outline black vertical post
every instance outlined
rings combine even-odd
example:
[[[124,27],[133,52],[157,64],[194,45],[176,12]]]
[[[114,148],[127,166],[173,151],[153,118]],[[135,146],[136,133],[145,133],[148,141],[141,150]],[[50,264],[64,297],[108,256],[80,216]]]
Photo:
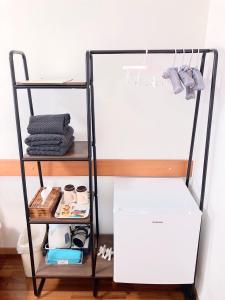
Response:
[[[32,278],[34,293],[37,297],[38,293],[37,286],[36,282],[35,271],[34,257],[32,239],[31,227],[29,221],[29,213],[28,202],[27,191],[25,173],[25,168],[23,158],[23,153],[22,140],[20,122],[19,110],[17,92],[15,86],[16,82],[15,77],[15,73],[13,57],[14,52],[10,52],[9,58],[10,62],[11,78],[12,79],[13,91],[14,105],[15,113],[16,125],[18,141],[19,151],[20,162],[21,174],[23,193],[26,218],[27,229],[29,246],[30,252],[31,268],[32,274]],[[22,54],[20,53],[15,53],[18,54]]]
[[[187,188],[189,186],[190,176],[192,168],[192,162],[194,147],[196,133],[198,117],[200,100],[201,96],[201,91],[198,91],[197,94],[195,109],[193,124],[192,132],[190,149],[189,154],[188,164],[186,178],[186,184]],[[204,70],[205,60],[206,54],[207,53],[203,52],[201,60],[200,71],[202,74],[203,76]]]
[[[203,166],[202,180],[201,189],[200,199],[200,203],[199,207],[201,211],[203,211],[204,205],[205,188],[206,184],[207,172],[208,164],[208,160],[210,141],[211,132],[212,118],[213,112],[214,100],[216,81],[217,68],[218,60],[218,54],[217,50],[213,50],[214,57],[213,62],[213,66],[211,82],[211,86],[209,104],[208,114],[207,129],[206,135],[205,150]],[[198,245],[196,261],[196,267],[199,257],[199,250],[201,234],[201,227],[200,229],[199,240]],[[194,288],[196,280],[197,270],[195,266],[194,283],[191,289],[192,292],[192,296],[194,293]]]
[[[98,195],[97,176],[97,166],[96,147],[96,142],[95,123],[95,115],[94,96],[94,85],[93,80],[94,82],[93,73],[93,57],[91,53],[90,56],[90,84],[91,100],[91,104],[92,124],[92,134],[93,142],[92,140],[93,146],[93,164],[94,174],[94,178],[95,204],[96,225],[97,244],[98,244],[99,232],[99,227],[98,208]]]
[[[33,116],[34,114],[32,99],[31,91],[30,88],[27,88],[28,99],[30,111],[30,115]],[[28,80],[29,80],[29,76],[27,64],[26,58],[24,54],[22,54],[24,69],[25,75],[25,79]],[[39,176],[40,186],[43,187],[43,179],[42,175],[41,162],[39,161],[37,161],[38,171]]]
[[[92,271],[93,287],[93,293],[94,297],[96,295],[95,274],[95,240],[93,222],[93,195],[92,174],[92,136],[91,111],[90,90],[90,54],[88,50],[86,53],[86,78],[87,86],[86,90],[87,102],[87,126],[88,148],[88,158],[89,178],[89,182],[90,204],[90,228],[91,250]]]
[[[213,114],[214,100],[216,81],[217,70],[218,60],[218,51],[214,49],[213,51],[214,57],[213,62],[213,66],[211,82],[210,98],[209,103],[208,117],[207,126],[206,137],[205,146],[205,150],[203,166],[202,181],[201,189],[200,202],[200,210],[203,211],[205,194],[206,179],[207,175],[208,163],[209,150],[211,133],[212,118]]]

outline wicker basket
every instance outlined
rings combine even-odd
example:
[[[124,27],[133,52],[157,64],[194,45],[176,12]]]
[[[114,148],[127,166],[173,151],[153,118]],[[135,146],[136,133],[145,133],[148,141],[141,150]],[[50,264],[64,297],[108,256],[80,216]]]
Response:
[[[29,213],[31,218],[47,218],[51,217],[54,213],[61,196],[61,188],[59,187],[53,187],[51,192],[49,194],[43,205],[42,206],[42,201],[41,192],[44,188],[43,187],[39,189],[39,190],[35,195],[31,202],[29,204]]]

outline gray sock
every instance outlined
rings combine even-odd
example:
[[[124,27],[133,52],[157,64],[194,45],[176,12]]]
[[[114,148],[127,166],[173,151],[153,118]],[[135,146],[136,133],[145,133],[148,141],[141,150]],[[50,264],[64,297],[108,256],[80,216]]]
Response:
[[[186,88],[186,94],[185,98],[186,100],[195,99],[195,90],[193,88],[187,87]]]
[[[174,93],[176,94],[180,93],[184,89],[180,81],[180,79],[178,73],[178,68],[168,68],[166,72],[163,73],[162,77],[165,79],[170,79],[173,89]]]
[[[195,99],[195,92],[194,87],[191,87],[187,86],[186,89],[186,94],[185,98],[186,100]],[[186,72],[188,76],[190,76],[192,79],[192,70],[190,69],[189,68]]]
[[[197,68],[192,68],[193,80],[194,78],[195,83],[194,90],[204,90],[205,88],[205,86],[202,74],[201,73]]]
[[[192,72],[190,77],[190,73],[187,71],[191,69],[187,66],[182,66],[179,71],[178,73],[181,80],[185,87],[194,87],[195,83],[194,79],[192,77]]]

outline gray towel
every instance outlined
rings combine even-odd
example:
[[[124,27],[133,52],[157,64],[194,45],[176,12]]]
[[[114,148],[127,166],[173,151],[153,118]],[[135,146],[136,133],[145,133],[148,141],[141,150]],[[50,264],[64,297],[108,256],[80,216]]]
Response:
[[[67,146],[71,139],[73,135],[74,131],[72,127],[68,126],[67,129],[66,133],[64,135],[58,134],[34,134],[30,135],[25,139],[25,143],[29,146],[31,147],[50,146],[56,146],[63,147]]]
[[[72,136],[68,144],[62,147],[63,146],[37,146],[29,147],[27,148],[27,152],[29,155],[36,156],[36,155],[41,156],[62,156],[67,152],[74,142],[74,137]]]
[[[64,134],[67,129],[68,125],[70,122],[70,115],[68,114],[59,114],[57,115],[42,115],[30,116],[29,124],[27,128],[28,133],[31,134]]]

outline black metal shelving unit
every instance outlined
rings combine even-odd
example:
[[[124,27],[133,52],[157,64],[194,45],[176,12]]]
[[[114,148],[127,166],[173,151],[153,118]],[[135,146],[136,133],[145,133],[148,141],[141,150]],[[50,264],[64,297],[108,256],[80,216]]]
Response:
[[[209,103],[206,134],[201,185],[201,191],[199,205],[200,210],[203,211],[204,207],[204,203],[209,151],[214,101],[218,59],[218,53],[216,49],[151,49],[147,50],[92,50],[86,52],[86,82],[68,82],[57,84],[53,82],[34,82],[29,80],[26,58],[23,52],[19,51],[10,51],[10,63],[14,101],[17,130],[22,182],[28,234],[31,260],[33,286],[35,295],[40,295],[42,289],[46,278],[77,277],[93,278],[93,295],[96,296],[97,292],[97,282],[98,278],[113,278],[113,260],[109,263],[96,257],[96,248],[98,243],[103,244],[112,245],[112,235],[99,235],[98,208],[98,194],[97,175],[96,152],[95,118],[94,97],[94,65],[93,61],[95,55],[151,54],[159,54],[200,53],[201,59],[200,71],[203,74],[207,54],[213,53],[213,62]],[[90,224],[91,228],[91,254],[86,260],[84,264],[85,268],[76,265],[76,269],[69,266],[57,266],[53,268],[45,265],[44,260],[35,273],[31,231],[30,224],[77,223],[77,220],[64,220],[60,222],[54,218],[48,220],[32,219],[29,217],[27,192],[25,170],[25,161],[37,161],[39,176],[40,186],[43,187],[43,181],[41,167],[41,161],[58,161],[73,161],[75,160],[88,162],[89,178],[90,204],[90,215],[88,219],[79,222]],[[86,89],[87,111],[87,141],[79,142],[75,142],[75,147],[63,157],[32,157],[24,154],[21,133],[19,109],[17,91],[19,89],[26,89],[27,91],[30,113],[32,116],[34,113],[31,92],[32,89]],[[193,155],[201,95],[201,90],[197,94],[194,115],[186,179],[186,186],[190,188],[190,181]],[[26,80],[22,82],[17,82],[15,76],[14,55],[19,55],[22,57]],[[194,284],[184,286],[184,295],[186,300],[191,300],[195,299],[194,290]],[[93,224],[94,217],[95,211],[96,231],[95,235]],[[36,279],[41,277],[41,281],[38,287]]]
[[[88,277],[93,279],[93,294],[95,295],[96,291],[95,278],[96,250],[98,242],[99,233],[98,212],[97,177],[96,152],[94,114],[94,107],[93,100],[90,96],[91,92],[90,83],[90,61],[88,53],[86,56],[86,82],[78,82],[70,81],[66,82],[38,81],[33,81],[29,80],[28,70],[26,57],[24,52],[12,50],[9,56],[14,102],[15,113],[19,152],[23,193],[28,235],[30,254],[33,287],[35,296],[39,296],[44,285],[46,278],[77,277]],[[21,130],[19,105],[17,89],[25,89],[27,92],[30,115],[34,115],[31,89],[86,89],[87,130],[87,141],[76,141],[69,151],[63,156],[32,156],[24,154]],[[89,186],[90,198],[90,213],[88,217],[84,219],[59,219],[52,217],[47,219],[35,218],[30,218],[29,214],[28,203],[27,187],[25,171],[25,163],[28,161],[37,161],[40,186],[44,187],[41,161],[86,161],[88,165]],[[90,253],[84,260],[82,265],[71,266],[67,265],[48,266],[43,259],[37,270],[35,270],[31,228],[31,224],[46,224],[46,230],[48,230],[48,224],[90,224],[90,237],[91,249]],[[16,80],[14,59],[15,55],[19,55],[22,59],[24,68],[25,80],[19,82]],[[40,284],[37,283],[37,278],[41,278]]]

